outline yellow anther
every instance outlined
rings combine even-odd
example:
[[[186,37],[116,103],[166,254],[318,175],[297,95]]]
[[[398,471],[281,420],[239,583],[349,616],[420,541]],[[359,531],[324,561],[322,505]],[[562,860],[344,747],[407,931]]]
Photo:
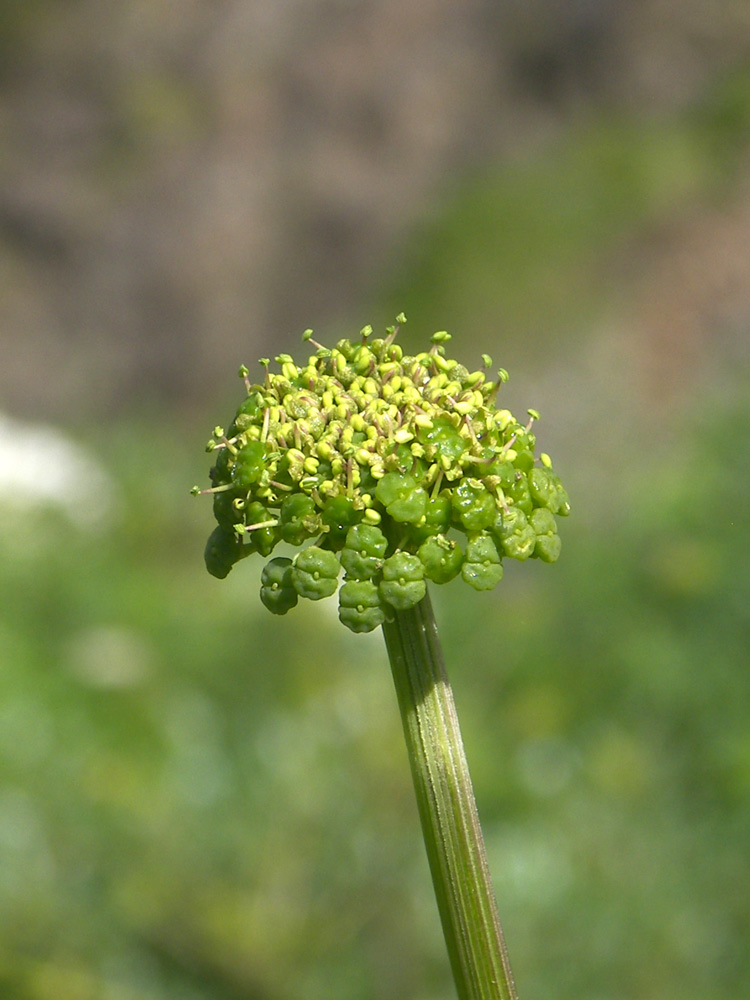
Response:
[[[506,409],[496,411],[493,417],[493,422],[498,429],[502,431],[505,430],[514,419],[510,411]]]

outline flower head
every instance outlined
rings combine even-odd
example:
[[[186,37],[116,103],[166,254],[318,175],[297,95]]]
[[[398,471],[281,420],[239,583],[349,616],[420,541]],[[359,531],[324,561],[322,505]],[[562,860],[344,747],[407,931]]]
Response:
[[[502,577],[502,558],[556,560],[561,549],[555,517],[569,514],[568,497],[546,454],[535,457],[536,439],[531,427],[539,415],[531,409],[525,425],[494,402],[507,373],[501,368],[493,381],[488,374],[492,359],[483,354],[483,368],[474,372],[444,355],[449,333],[435,333],[429,350],[409,357],[396,342],[397,326],[388,328],[384,339],[373,339],[369,325],[355,342],[341,339],[332,350],[318,345],[308,330],[302,337],[317,349],[301,366],[285,353],[275,358],[280,370],[273,373],[266,358],[263,381],[251,383],[246,367],[239,369],[248,391],[227,431],[217,426],[207,449],[215,456],[210,489],[193,493],[212,493],[217,525],[206,546],[206,566],[213,575],[225,577],[236,561],[254,552],[267,557],[281,541],[304,547],[293,562],[285,557],[271,559],[262,576],[261,601],[274,613],[285,614],[301,597],[317,600],[339,591],[341,621],[354,631],[371,631],[395,612],[413,607],[425,594],[426,580],[441,584],[459,575],[476,590],[492,589]]]

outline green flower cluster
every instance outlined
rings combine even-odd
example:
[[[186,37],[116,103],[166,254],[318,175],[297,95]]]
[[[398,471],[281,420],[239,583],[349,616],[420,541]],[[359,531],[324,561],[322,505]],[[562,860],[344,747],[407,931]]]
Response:
[[[371,631],[397,611],[411,608],[425,596],[426,582],[445,583],[458,576],[476,590],[490,590],[503,578],[503,558],[557,560],[561,548],[555,518],[569,513],[568,497],[546,454],[535,457],[534,410],[525,425],[495,404],[496,393],[508,374],[501,368],[495,380],[487,378],[492,359],[483,354],[483,368],[474,372],[444,355],[448,333],[434,333],[430,350],[408,357],[395,341],[399,326],[389,327],[385,339],[374,338],[368,325],[355,343],[342,339],[330,350],[303,334],[316,350],[301,367],[288,355],[277,356],[278,374],[264,358],[265,379],[253,384],[245,367],[239,371],[248,392],[228,430],[217,427],[207,449],[215,455],[211,489],[192,492],[212,494],[217,526],[207,542],[205,557],[208,572],[223,579],[238,560],[255,552],[267,558],[280,541],[299,547],[313,541],[294,558],[275,557],[262,570],[261,601],[275,614],[285,614],[301,597],[316,600],[339,593],[339,619],[354,632]]]

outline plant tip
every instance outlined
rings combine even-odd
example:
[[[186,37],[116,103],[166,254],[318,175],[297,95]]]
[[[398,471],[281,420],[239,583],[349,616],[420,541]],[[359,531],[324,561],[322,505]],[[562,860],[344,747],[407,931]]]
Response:
[[[354,631],[365,631],[420,602],[425,593],[425,580],[440,584],[457,577],[476,590],[490,590],[501,579],[503,558],[556,560],[560,550],[555,518],[569,514],[568,497],[545,452],[536,457],[532,424],[540,415],[531,408],[526,426],[493,401],[499,383],[484,381],[493,359],[482,354],[483,370],[472,371],[445,354],[450,335],[446,330],[434,332],[429,349],[410,357],[394,341],[398,327],[388,327],[385,339],[376,339],[369,323],[360,330],[361,339],[341,339],[330,349],[317,344],[309,328],[302,337],[316,346],[316,354],[298,365],[288,353],[275,356],[282,371],[273,373],[264,357],[265,385],[252,385],[241,367],[248,391],[227,431],[218,425],[207,448],[213,455],[210,490],[191,489],[191,494],[210,493],[217,525],[207,552],[208,571],[223,578],[234,563],[253,552],[268,556],[279,542],[304,547],[295,560],[273,563],[261,600],[273,613],[285,613],[301,598],[316,600],[339,591],[341,621]],[[342,588],[338,585],[339,569],[347,574]],[[504,383],[509,375],[500,368],[497,379]]]

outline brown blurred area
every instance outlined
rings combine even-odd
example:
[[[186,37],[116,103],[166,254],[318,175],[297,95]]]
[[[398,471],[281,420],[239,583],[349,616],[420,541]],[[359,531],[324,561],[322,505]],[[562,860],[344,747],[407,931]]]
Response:
[[[5,1],[0,44],[0,408],[24,416],[75,422],[130,411],[151,399],[182,405],[199,395],[212,398],[235,363],[288,348],[307,325],[327,330],[374,319],[356,312],[376,293],[401,242],[454,178],[488,163],[516,159],[593,110],[640,114],[683,107],[720,71],[750,54],[750,10],[734,0],[562,0],[363,2],[339,0],[184,0],[178,5],[160,0]],[[703,364],[716,324],[741,331],[750,313],[750,158],[746,154],[729,204],[701,207],[629,247],[618,279],[631,303],[626,320],[640,327],[645,371],[679,381],[682,366]]]
[[[237,367],[285,352],[304,354],[299,335],[310,326],[323,345],[409,316],[398,337],[404,351],[422,350],[437,329],[454,335],[449,354],[474,368],[485,351],[512,374],[500,402],[517,414],[539,408],[539,447],[551,455],[572,499],[559,562],[552,568],[507,561],[498,590],[479,595],[459,579],[434,594],[520,996],[574,1000],[742,1000],[750,980],[750,561],[750,2],[737,0],[0,0],[0,928],[0,998],[11,1000],[439,1000],[453,996],[382,639],[342,629],[332,600],[271,616],[257,598],[263,562],[253,556],[220,582],[204,572],[202,554],[214,522],[210,497],[191,497],[192,483],[210,486],[205,440],[245,393]]]

